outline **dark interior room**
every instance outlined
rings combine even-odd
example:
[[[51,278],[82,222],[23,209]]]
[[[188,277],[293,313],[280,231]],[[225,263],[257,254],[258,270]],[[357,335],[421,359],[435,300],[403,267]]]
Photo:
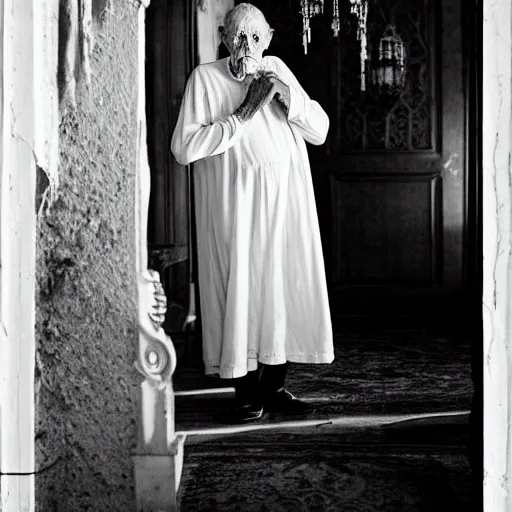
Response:
[[[334,343],[334,362],[328,365],[290,364],[287,385],[292,393],[315,408],[304,417],[272,413],[247,426],[220,422],[216,414],[234,397],[231,381],[205,374],[196,228],[195,164],[180,165],[169,149],[188,79],[195,67],[231,55],[217,36],[206,41],[207,30],[215,34],[221,14],[241,3],[185,0],[152,0],[146,14],[146,67],[148,151],[151,179],[148,231],[149,266],[160,273],[169,305],[164,328],[173,340],[179,360],[173,383],[176,394],[176,430],[187,435],[179,502],[182,511],[381,511],[482,510],[483,451],[482,228],[481,172],[482,116],[482,1],[453,0],[252,0],[275,32],[266,54],[281,58],[310,97],[320,104],[330,120],[325,144],[307,145],[323,252]]]

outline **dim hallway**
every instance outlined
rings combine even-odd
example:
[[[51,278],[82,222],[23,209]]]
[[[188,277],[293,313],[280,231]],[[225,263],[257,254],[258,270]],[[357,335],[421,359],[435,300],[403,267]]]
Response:
[[[299,398],[315,405],[315,411],[304,417],[269,414],[262,421],[244,425],[224,425],[216,420],[215,412],[232,398],[234,392],[221,380],[203,376],[197,360],[181,353],[181,365],[175,374],[176,392],[176,429],[187,436],[183,474],[179,498],[182,511],[338,510],[387,511],[458,510],[478,510],[469,460],[469,415],[473,391],[471,379],[470,346],[468,339],[460,336],[444,336],[427,329],[401,329],[363,330],[359,329],[335,333],[336,361],[330,365],[294,365],[290,367],[288,389]]]
[[[332,32],[334,2],[325,2],[325,11],[311,19],[311,40],[305,53],[300,35],[304,26],[298,1],[252,0],[276,31],[267,53],[280,58],[292,71],[303,88],[329,114],[330,128],[325,145],[308,146],[335,337],[335,362],[330,365],[290,365],[286,387],[300,399],[315,407],[305,418],[273,414],[247,425],[222,424],[216,412],[228,405],[234,394],[229,382],[205,376],[201,346],[202,313],[198,280],[198,239],[196,211],[198,165],[183,166],[169,153],[168,144],[177,123],[188,77],[195,67],[227,56],[229,51],[220,44],[218,30],[228,9],[241,3],[237,0],[195,4],[187,0],[152,0],[147,13],[146,70],[149,160],[151,175],[148,232],[149,266],[160,273],[169,303],[164,329],[172,339],[178,355],[178,368],[173,377],[176,432],[186,437],[179,501],[182,511],[344,510],[393,511],[467,510],[481,501],[481,389],[473,393],[473,381],[480,382],[481,353],[481,202],[479,153],[480,119],[479,3],[470,6],[457,0],[396,0],[368,3],[367,41],[375,49],[384,43],[392,19],[398,41],[407,49],[405,82],[397,94],[388,95],[375,78],[386,66],[372,53],[373,78],[361,74],[361,50],[350,2],[338,2],[341,28],[335,37]],[[387,328],[369,330],[373,318],[387,319]],[[191,319],[196,320],[196,332],[182,332]],[[347,328],[347,319],[363,319],[362,325]],[[433,328],[434,323],[453,329]],[[215,86],[204,92],[215,95]]]
[[[470,344],[462,337],[425,331],[336,332],[336,363],[330,367],[292,368],[290,389],[319,407],[306,419],[270,417],[246,430],[213,423],[213,412],[232,392],[191,392],[220,386],[217,381],[205,381],[198,365],[182,365],[174,377],[174,343],[181,359],[180,333],[190,300],[188,293],[194,252],[189,230],[194,221],[187,194],[188,170],[171,161],[167,145],[187,75],[198,60],[194,51],[195,17],[210,20],[208,37],[217,29],[215,7],[234,1],[102,0],[98,1],[0,0],[2,23],[2,148],[0,220],[1,277],[0,410],[0,487],[2,512],[137,511],[175,510],[178,487],[181,510],[469,510],[472,493],[466,441],[470,437],[468,352],[478,351],[472,411],[481,410],[481,384],[485,377],[485,473],[476,465],[477,485],[485,484],[486,511],[512,511],[511,459],[503,447],[512,445],[510,388],[511,216],[510,156],[511,78],[512,18],[512,3],[501,0],[468,3],[457,0],[392,0],[381,3],[409,8],[397,25],[399,35],[415,49],[405,100],[418,107],[406,125],[407,109],[400,108],[381,148],[382,119],[394,107],[375,92],[359,94],[359,50],[352,21],[336,39],[331,34],[331,12],[314,20],[312,44],[306,57],[301,45],[298,1],[260,0],[277,29],[275,52],[291,63],[318,101],[329,106],[334,126],[330,142],[311,155],[334,312],[342,314],[431,311],[467,324],[484,316],[484,334],[476,330]],[[363,106],[375,112],[375,129],[369,134],[343,121]],[[169,300],[167,336],[152,311],[161,309],[160,278],[148,270],[158,267]],[[152,55],[166,62],[145,81]],[[375,42],[382,38],[382,20],[375,20]],[[184,435],[186,439],[185,468],[180,482]],[[485,16],[465,16],[483,5]],[[350,21],[349,2],[339,3]],[[484,46],[491,58],[478,58]],[[482,456],[482,439],[473,445]]]

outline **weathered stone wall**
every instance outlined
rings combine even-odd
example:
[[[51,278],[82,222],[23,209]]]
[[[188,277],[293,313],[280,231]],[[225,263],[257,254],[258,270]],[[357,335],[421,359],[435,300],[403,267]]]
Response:
[[[136,351],[135,214],[135,186],[137,119],[137,1],[114,0],[103,14],[95,34],[96,45],[91,59],[92,77],[90,87],[81,86],[77,92],[78,110],[64,116],[60,129],[60,196],[39,226],[37,251],[38,265],[37,283],[36,452],[36,500],[38,510],[46,512],[90,510],[96,512],[130,511],[135,509],[134,483],[130,456],[136,442],[136,420],[134,388],[140,380],[133,367]]]

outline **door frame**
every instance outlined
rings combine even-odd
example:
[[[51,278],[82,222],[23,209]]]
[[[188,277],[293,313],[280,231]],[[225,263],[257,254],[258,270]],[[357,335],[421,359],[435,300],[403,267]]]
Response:
[[[483,230],[482,215],[482,76],[483,42],[482,36],[483,22],[483,0],[473,0],[471,5],[465,4],[467,15],[464,19],[463,31],[464,67],[465,113],[465,192],[464,199],[465,209],[464,244],[466,248],[464,262],[464,290],[468,295],[464,304],[464,310],[479,311],[475,326],[481,328],[480,298],[482,293],[482,267],[483,263],[482,246],[482,234]]]
[[[504,512],[512,510],[512,460],[510,456],[510,447],[512,443],[512,396],[510,390],[512,375],[512,317],[510,309],[512,302],[512,186],[511,182],[512,170],[511,156],[512,150],[512,6],[509,0],[483,0],[482,119],[482,159],[483,281],[482,309],[483,315],[483,348],[482,352],[483,368],[483,427],[485,447],[483,455],[484,497],[484,510],[491,512]]]

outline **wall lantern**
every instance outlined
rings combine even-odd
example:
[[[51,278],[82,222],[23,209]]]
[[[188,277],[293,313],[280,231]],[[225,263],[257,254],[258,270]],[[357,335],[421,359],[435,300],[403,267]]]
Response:
[[[380,41],[375,64],[373,65],[372,76],[373,85],[377,87],[381,93],[395,95],[400,93],[405,83],[405,47],[403,42],[393,25],[388,25],[385,30],[384,34]]]

